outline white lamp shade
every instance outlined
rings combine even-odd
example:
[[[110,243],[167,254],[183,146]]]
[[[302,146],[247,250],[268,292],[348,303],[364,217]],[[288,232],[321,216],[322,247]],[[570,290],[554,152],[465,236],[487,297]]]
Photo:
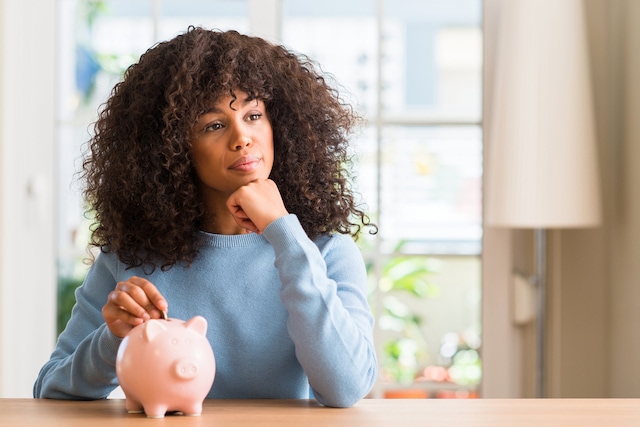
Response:
[[[497,52],[496,70],[489,129],[485,220],[487,225],[529,228],[551,228],[596,226],[600,221],[600,194],[588,50],[582,0],[505,0],[502,4]]]

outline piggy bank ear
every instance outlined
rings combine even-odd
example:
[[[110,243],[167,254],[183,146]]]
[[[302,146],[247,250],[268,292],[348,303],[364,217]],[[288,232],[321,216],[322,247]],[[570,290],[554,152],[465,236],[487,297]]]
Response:
[[[205,336],[207,329],[207,322],[205,318],[201,316],[195,316],[190,319],[185,323],[185,327],[193,330],[199,334]]]
[[[151,342],[156,337],[163,332],[166,331],[166,327],[161,321],[155,320],[149,320],[143,324],[143,335],[147,342]]]

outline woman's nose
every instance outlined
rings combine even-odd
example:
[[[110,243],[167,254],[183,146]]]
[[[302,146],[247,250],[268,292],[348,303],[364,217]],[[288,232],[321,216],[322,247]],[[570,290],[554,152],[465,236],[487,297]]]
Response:
[[[235,151],[243,149],[251,144],[251,137],[247,131],[240,126],[234,126],[234,131],[230,143],[231,149]]]

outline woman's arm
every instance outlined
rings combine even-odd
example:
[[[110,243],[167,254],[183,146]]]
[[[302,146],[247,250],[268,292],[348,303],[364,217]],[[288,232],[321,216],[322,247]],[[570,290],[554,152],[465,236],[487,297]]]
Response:
[[[275,249],[276,263],[282,283],[280,296],[289,313],[287,328],[295,346],[297,358],[308,376],[315,398],[326,406],[346,407],[353,405],[370,391],[377,377],[377,365],[373,340],[373,317],[366,299],[367,278],[365,266],[359,249],[349,236],[336,235],[317,245],[307,237],[295,215],[289,215],[272,222],[262,233]]]
[[[101,310],[107,300],[107,296],[113,289],[115,285],[113,270],[115,266],[115,256],[100,254],[87,276],[82,286],[76,290],[76,304],[73,309],[71,318],[59,338],[56,346],[49,360],[41,369],[33,388],[34,398],[76,399],[84,400],[105,398],[118,385],[115,370],[115,362],[117,351],[121,338],[116,337],[106,326]]]

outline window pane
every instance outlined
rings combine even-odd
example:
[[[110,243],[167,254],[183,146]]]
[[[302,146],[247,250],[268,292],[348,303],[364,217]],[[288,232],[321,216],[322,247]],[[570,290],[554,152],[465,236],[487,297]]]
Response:
[[[368,124],[353,142],[356,190],[362,195],[370,214],[380,227],[378,236],[363,235],[359,241],[368,266],[372,306],[376,320],[382,383],[374,396],[381,397],[409,383],[427,396],[442,397],[437,390],[453,390],[454,394],[474,393],[481,376],[479,354],[482,149],[481,128],[481,0],[383,0],[383,15],[378,17],[377,1],[348,2],[332,0],[319,5],[301,0],[284,0],[283,41],[293,49],[309,55],[336,77],[341,93],[349,92],[352,97],[345,97],[367,118]]]
[[[323,70],[333,75],[340,86],[340,92],[344,99],[362,112],[374,111],[376,103],[376,81],[377,42],[376,0],[355,0],[351,1],[329,0],[318,3],[305,0],[283,0],[282,40],[285,45],[297,52],[307,55],[321,65]]]
[[[413,256],[388,258],[383,269],[383,278],[380,282],[381,311],[378,317],[378,325],[381,331],[377,338],[383,350],[381,357],[382,371],[382,381],[389,382],[410,383],[414,381],[423,382],[423,389],[434,392],[446,388],[446,383],[453,383],[462,386],[461,390],[475,390],[480,380],[481,373],[479,356],[480,336],[480,289],[479,282],[481,261],[479,257],[463,257],[449,256],[428,258]]]
[[[88,231],[79,187],[75,181],[75,173],[80,170],[81,147],[90,137],[91,125],[96,119],[99,106],[105,101],[112,88],[120,79],[125,69],[133,62],[154,42],[153,35],[152,0],[141,0],[133,2],[125,0],[77,1],[62,0],[60,5],[59,57],[57,127],[57,190],[59,227],[57,227],[57,243],[59,250],[59,263],[61,280],[67,280],[72,276],[81,276],[86,267],[80,262],[86,254]]]
[[[386,120],[407,120],[424,119],[454,121],[479,121],[481,113],[481,55],[482,51],[481,32],[481,0],[451,0],[447,1],[431,0],[386,0],[384,12],[383,72],[383,106]]]
[[[345,101],[355,106],[369,122],[353,144],[357,165],[357,188],[363,195],[369,211],[380,226],[379,238],[360,240],[369,268],[377,330],[376,342],[381,346],[382,379],[395,381],[430,380],[444,368],[448,379],[472,390],[479,378],[479,361],[472,356],[479,344],[482,142],[479,124],[481,116],[481,0],[383,0],[383,17],[377,17],[378,0],[327,0],[320,3],[303,0],[282,0],[282,40],[285,45],[318,61],[324,71],[332,74]],[[85,255],[88,227],[83,217],[79,189],[72,184],[74,172],[79,169],[80,145],[87,140],[97,111],[126,67],[155,42],[173,37],[192,25],[249,32],[249,0],[58,0],[61,9],[59,78],[58,143],[60,290],[85,272],[80,261]],[[403,356],[395,352],[408,334],[412,337]],[[407,376],[400,378],[398,368],[410,367]],[[420,319],[412,331],[412,321]],[[379,101],[383,114],[378,116]]]
[[[184,31],[191,25],[212,29],[228,30],[232,29],[244,33],[249,31],[248,10],[248,0],[161,0],[159,4],[160,13],[159,34],[159,40],[167,40]]]
[[[356,144],[359,164],[358,187],[373,211],[379,210],[380,235],[384,244],[382,251],[390,254],[399,242],[406,241],[403,247],[406,253],[443,254],[479,254],[481,249],[482,221],[481,205],[482,155],[481,129],[476,126],[413,126],[409,127],[385,126],[382,131],[380,207],[376,206],[376,145],[372,131],[365,133],[363,139]]]

